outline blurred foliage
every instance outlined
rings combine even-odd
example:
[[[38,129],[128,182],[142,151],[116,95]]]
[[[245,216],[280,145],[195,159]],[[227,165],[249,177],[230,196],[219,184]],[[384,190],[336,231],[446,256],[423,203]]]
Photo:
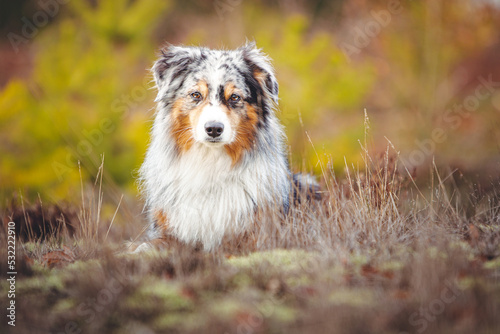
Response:
[[[363,122],[359,121],[353,126],[343,129],[343,133],[337,133],[327,124],[326,129],[315,131],[325,126],[321,121],[333,111],[339,114],[358,108],[371,89],[374,79],[374,71],[370,63],[349,66],[348,60],[329,35],[325,33],[316,33],[311,38],[307,36],[308,21],[302,16],[292,16],[270,34],[269,29],[257,31],[255,35],[260,47],[268,53],[274,61],[280,86],[280,115],[286,127],[292,151],[292,157],[297,166],[303,162],[314,163],[316,173],[320,171],[320,167],[316,163],[318,159],[307,138],[301,132],[315,130],[311,136],[314,144],[338,155],[344,157],[349,161],[354,161],[358,158],[359,147],[357,140],[363,135]],[[321,155],[320,159],[325,166],[329,157]],[[363,112],[360,107],[359,116]]]
[[[150,0],[135,1],[121,0],[117,1],[104,1],[93,7],[84,1],[74,1],[69,4],[70,13],[36,39],[36,51],[31,81],[12,80],[0,94],[0,108],[2,145],[0,151],[2,158],[1,168],[3,195],[9,197],[11,191],[22,190],[29,198],[41,192],[55,199],[65,198],[70,199],[76,194],[80,183],[78,160],[81,165],[84,181],[96,175],[102,160],[101,154],[105,156],[105,176],[111,184],[115,183],[133,189],[132,172],[140,165],[148,138],[147,110],[153,97],[146,69],[154,57],[156,47],[150,37],[154,24],[169,3]]]
[[[415,150],[415,139],[428,139],[436,126],[446,128],[447,141],[436,146],[432,153],[450,160],[470,154],[479,166],[499,155],[497,151],[500,135],[494,101],[500,101],[498,92],[482,102],[477,111],[455,128],[443,123],[443,114],[456,102],[461,103],[470,91],[463,90],[459,68],[464,60],[487,49],[496,41],[500,27],[498,10],[459,0],[451,8],[443,1],[401,1],[403,12],[391,17],[390,23],[383,27],[352,57],[346,55],[342,45],[354,43],[357,34],[375,21],[373,13],[388,9],[386,1],[354,1],[310,2],[250,1],[234,2],[222,0],[216,2],[188,1],[119,0],[115,1],[72,1],[61,7],[60,14],[31,41],[28,48],[32,61],[32,72],[28,78],[12,78],[0,91],[0,167],[1,199],[9,198],[18,190],[31,199],[40,193],[54,200],[76,198],[80,188],[80,172],[84,183],[93,180],[104,156],[104,183],[135,194],[134,174],[141,163],[149,139],[154,93],[148,72],[161,42],[206,45],[212,47],[239,47],[248,37],[273,58],[280,87],[279,116],[285,124],[295,167],[320,171],[319,160],[324,164],[332,154],[335,172],[342,172],[345,158],[348,164],[357,163],[364,132],[363,112],[366,107],[370,117],[375,150],[385,150],[386,136],[405,152]]]

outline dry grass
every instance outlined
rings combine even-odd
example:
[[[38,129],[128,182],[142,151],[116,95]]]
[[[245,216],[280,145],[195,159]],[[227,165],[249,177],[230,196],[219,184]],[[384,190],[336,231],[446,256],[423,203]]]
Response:
[[[4,224],[11,218],[17,223],[17,244],[16,327],[12,328],[3,320],[0,324],[1,333],[144,333],[167,332],[244,333],[495,333],[499,327],[500,287],[500,219],[497,193],[482,195],[460,192],[454,183],[454,174],[440,175],[434,165],[430,187],[424,191],[415,186],[419,183],[391,154],[389,149],[376,160],[364,151],[365,164],[361,170],[346,166],[346,178],[340,179],[325,165],[323,169],[322,182],[323,196],[319,202],[301,201],[284,220],[273,210],[261,214],[254,228],[242,237],[226,241],[218,252],[207,254],[189,247],[176,245],[167,251],[127,256],[123,240],[124,235],[132,238],[140,234],[141,222],[113,223],[120,209],[103,215],[103,193],[99,180],[83,198],[80,209],[67,205],[24,205],[18,198],[3,213]],[[4,292],[0,297],[3,306],[8,300]],[[8,272],[3,260],[0,265],[1,272]],[[6,259],[6,246],[0,252]],[[0,236],[5,246],[5,232]]]

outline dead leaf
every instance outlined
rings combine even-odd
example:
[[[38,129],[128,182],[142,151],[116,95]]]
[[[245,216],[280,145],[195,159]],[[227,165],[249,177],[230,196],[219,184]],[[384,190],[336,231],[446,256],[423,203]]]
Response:
[[[478,239],[479,241],[480,234],[479,230],[475,225],[471,224],[469,224],[469,232],[470,242],[473,243],[477,243]]]
[[[405,300],[409,298],[410,296],[410,294],[408,290],[398,289],[394,291],[393,290],[392,297],[396,299]]]
[[[73,252],[69,247],[63,246],[62,250],[54,250],[47,253],[42,256],[42,264],[50,268],[58,267],[62,267],[66,265],[75,261],[75,256]]]
[[[380,272],[379,271],[379,270],[374,267],[370,264],[366,264],[361,267],[361,275],[362,275],[366,277],[372,277]]]

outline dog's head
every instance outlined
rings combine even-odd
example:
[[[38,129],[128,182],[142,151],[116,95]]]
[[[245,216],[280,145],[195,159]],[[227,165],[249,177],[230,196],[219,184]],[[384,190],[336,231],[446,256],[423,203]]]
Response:
[[[157,102],[171,120],[171,134],[175,141],[179,152],[184,152],[190,149],[194,143],[198,143],[215,148],[224,148],[231,157],[234,163],[238,162],[243,152],[251,149],[255,141],[258,128],[264,127],[273,110],[271,105],[278,101],[278,86],[273,69],[267,57],[256,48],[253,42],[236,50],[230,51],[203,48],[171,46],[162,51],[161,55],[153,67],[153,72],[158,91]]]

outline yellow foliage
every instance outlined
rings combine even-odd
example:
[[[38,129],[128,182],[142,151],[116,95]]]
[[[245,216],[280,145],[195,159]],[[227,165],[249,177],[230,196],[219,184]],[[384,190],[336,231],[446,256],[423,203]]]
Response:
[[[21,190],[26,197],[34,197],[39,192],[54,200],[73,199],[78,196],[80,184],[78,161],[81,165],[84,182],[95,176],[102,160],[101,155],[105,155],[105,171],[110,177],[106,181],[122,186],[133,184],[132,171],[138,167],[147,142],[147,111],[152,107],[146,102],[154,99],[149,89],[149,79],[144,80],[145,71],[134,71],[129,68],[147,68],[151,62],[156,48],[151,39],[152,22],[157,20],[168,6],[168,2],[143,1],[101,1],[95,7],[84,1],[70,2],[71,14],[46,30],[34,42],[36,51],[32,80],[28,82],[12,81],[0,94],[0,116],[3,142],[8,143],[0,148],[2,157],[0,174],[6,176],[2,181],[3,197],[11,197],[13,191]]]
[[[318,158],[304,132],[308,132],[314,145],[320,152],[320,159],[325,165],[329,154],[335,153],[340,159],[334,161],[336,168],[344,167],[344,155],[350,163],[360,160],[358,140],[363,137],[363,107],[361,103],[365,97],[371,90],[375,77],[373,66],[369,63],[351,64],[342,52],[335,44],[335,40],[329,35],[321,32],[311,35],[307,32],[309,24],[306,18],[297,14],[287,19],[283,25],[277,26],[271,34],[267,29],[258,30],[255,35],[259,46],[272,58],[275,65],[280,86],[280,115],[285,125],[292,149],[293,164],[300,166],[304,160],[307,164],[306,168],[312,168],[319,174]],[[331,128],[324,128],[325,120],[334,115],[345,114],[359,109],[358,121],[342,127],[342,134],[333,133]]]

